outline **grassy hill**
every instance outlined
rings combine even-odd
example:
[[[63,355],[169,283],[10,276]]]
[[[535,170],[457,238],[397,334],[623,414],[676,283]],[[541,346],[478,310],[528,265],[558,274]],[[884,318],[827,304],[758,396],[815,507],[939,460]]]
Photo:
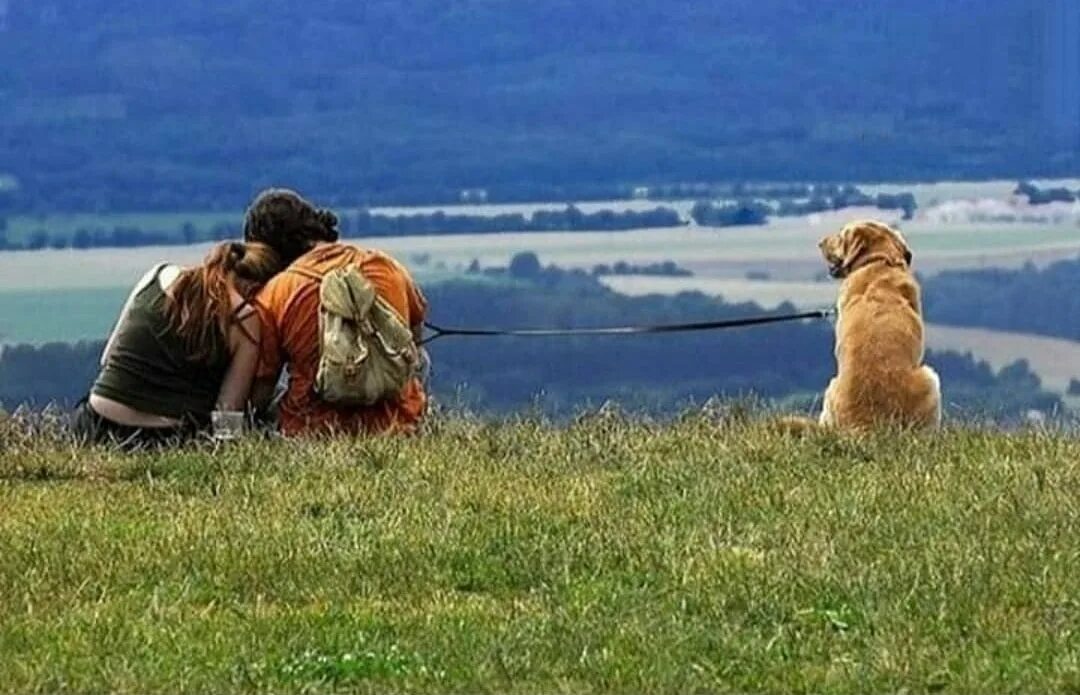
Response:
[[[81,451],[9,419],[0,428],[0,692],[210,692],[214,691],[501,692],[1076,692],[1080,687],[1080,574],[1080,506],[1080,441],[1055,434],[954,431],[931,437],[889,433],[858,439],[821,434],[801,440],[780,437],[758,423],[695,416],[664,426],[598,417],[559,430],[534,421],[499,424],[460,419],[438,420],[423,438],[320,442],[249,442],[130,457],[101,450]]]

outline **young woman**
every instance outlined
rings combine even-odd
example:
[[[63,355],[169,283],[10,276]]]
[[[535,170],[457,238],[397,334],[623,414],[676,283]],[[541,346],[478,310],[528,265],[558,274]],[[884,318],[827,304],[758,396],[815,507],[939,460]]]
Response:
[[[139,448],[191,437],[209,424],[213,410],[244,410],[259,357],[261,322],[250,301],[257,290],[284,267],[278,252],[264,243],[223,243],[212,249],[201,266],[186,269],[163,263],[150,270],[132,290],[102,355],[100,373],[87,400],[76,411],[73,426],[76,437],[85,443],[112,442],[127,448]]]

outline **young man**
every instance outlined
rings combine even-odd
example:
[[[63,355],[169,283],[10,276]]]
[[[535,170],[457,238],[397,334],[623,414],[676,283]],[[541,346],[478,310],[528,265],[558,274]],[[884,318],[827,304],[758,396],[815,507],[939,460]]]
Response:
[[[353,264],[419,340],[427,308],[423,295],[404,266],[382,252],[364,250],[337,242],[336,216],[326,210],[318,210],[292,191],[272,190],[260,195],[249,210],[245,222],[245,237],[283,249],[281,253],[292,264],[263,287],[254,300],[262,321],[262,342],[253,400],[257,406],[268,403],[283,367],[288,367],[289,383],[278,409],[279,427],[286,436],[330,434],[405,433],[413,432],[426,411],[427,397],[419,377],[410,381],[398,397],[364,407],[341,407],[324,402],[315,394],[314,384],[320,356],[320,279],[331,271]]]

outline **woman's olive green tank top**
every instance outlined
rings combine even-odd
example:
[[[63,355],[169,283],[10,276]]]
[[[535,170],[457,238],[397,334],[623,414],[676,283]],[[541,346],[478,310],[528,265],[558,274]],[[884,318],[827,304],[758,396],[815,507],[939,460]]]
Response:
[[[160,265],[153,274],[153,280],[139,291],[133,299],[127,312],[120,319],[113,347],[92,389],[93,394],[110,399],[145,413],[202,424],[208,423],[231,359],[227,353],[212,364],[197,363],[188,359],[183,340],[170,327],[165,312],[166,296],[158,278],[165,265]]]

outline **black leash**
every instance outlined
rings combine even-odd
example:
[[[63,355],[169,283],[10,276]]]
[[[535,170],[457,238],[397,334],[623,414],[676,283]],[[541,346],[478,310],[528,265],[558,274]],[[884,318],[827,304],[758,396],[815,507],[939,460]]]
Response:
[[[526,329],[512,330],[445,328],[426,321],[424,326],[435,334],[419,342],[422,346],[443,337],[457,336],[462,337],[529,337],[533,338],[548,337],[580,336],[633,335],[691,332],[734,328],[813,319],[821,319],[830,318],[835,312],[834,308],[804,312],[795,314],[762,316],[716,321],[666,325],[609,327],[605,328],[556,329]]]

